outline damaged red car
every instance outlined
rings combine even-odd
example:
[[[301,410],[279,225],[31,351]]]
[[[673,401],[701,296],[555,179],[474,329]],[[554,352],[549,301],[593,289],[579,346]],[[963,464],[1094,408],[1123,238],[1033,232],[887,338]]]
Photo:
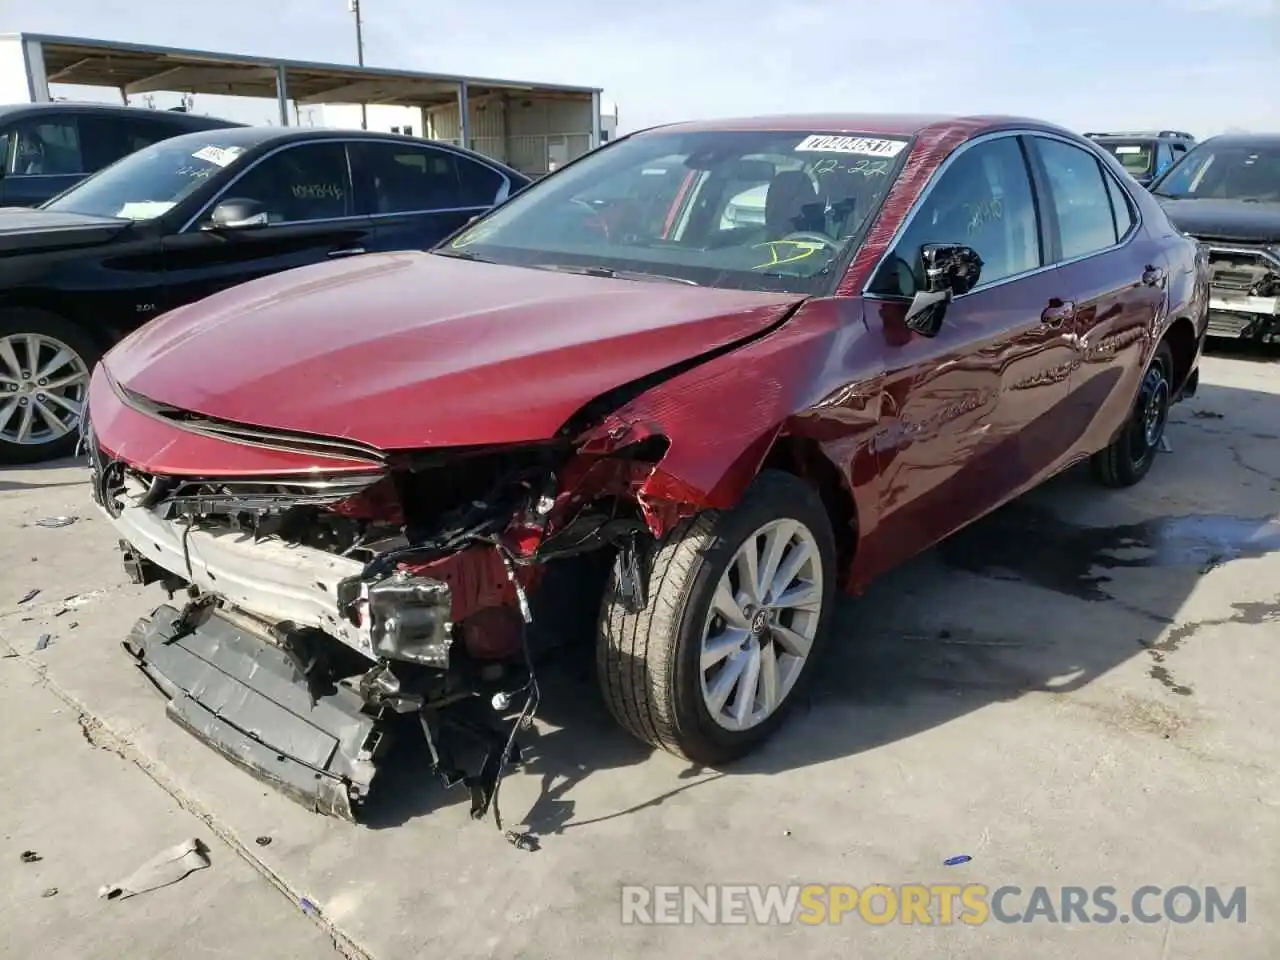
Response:
[[[616,721],[641,740],[704,764],[740,758],[774,732],[819,662],[836,599],[1055,474],[1087,459],[1103,485],[1134,485],[1152,468],[1171,404],[1194,392],[1206,321],[1208,271],[1204,255],[1102,149],[1066,130],[1025,119],[810,116],[667,125],[619,138],[528,188],[433,251],[372,254],[259,279],[159,317],[115,347],[94,372],[83,432],[96,500],[114,525],[133,579],[165,584],[172,598],[137,625],[125,646],[170,700],[169,714],[224,754],[317,809],[358,820],[399,715],[426,735],[439,774],[471,788],[474,816],[485,814],[537,706],[540,650],[581,622],[593,631],[599,684]],[[453,751],[463,733],[486,747],[478,770],[460,770]]]

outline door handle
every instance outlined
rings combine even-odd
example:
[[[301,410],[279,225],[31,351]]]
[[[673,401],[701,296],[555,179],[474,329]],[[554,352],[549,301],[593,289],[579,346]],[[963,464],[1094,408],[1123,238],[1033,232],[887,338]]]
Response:
[[[1142,275],[1142,284],[1151,287],[1158,287],[1163,285],[1165,279],[1166,273],[1163,269],[1150,265],[1146,265]]]
[[[1049,327],[1059,327],[1075,316],[1076,307],[1074,301],[1065,301],[1053,297],[1041,315],[1041,323]]]
[[[349,247],[345,248],[340,248],[329,251],[328,256],[332,257],[349,256],[362,254],[366,252],[365,248],[361,247]]]

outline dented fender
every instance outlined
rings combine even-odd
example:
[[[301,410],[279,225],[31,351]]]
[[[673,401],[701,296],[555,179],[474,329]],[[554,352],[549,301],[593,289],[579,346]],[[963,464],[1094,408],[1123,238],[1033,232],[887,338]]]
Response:
[[[652,534],[660,537],[682,518],[707,509],[729,509],[737,503],[781,435],[799,435],[834,446],[873,427],[880,417],[880,395],[874,384],[884,373],[870,365],[852,386],[848,381],[850,362],[857,363],[858,342],[867,332],[860,302],[856,300],[815,299],[805,303],[778,329],[658,384],[612,412],[577,440],[580,456],[604,456],[657,437],[666,441],[666,450],[634,490]]]

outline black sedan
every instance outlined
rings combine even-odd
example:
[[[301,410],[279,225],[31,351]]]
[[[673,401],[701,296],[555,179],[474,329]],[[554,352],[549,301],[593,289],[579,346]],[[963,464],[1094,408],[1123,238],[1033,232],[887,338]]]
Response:
[[[363,132],[245,127],[186,134],[152,145],[113,164],[35,210],[0,208],[0,463],[37,462],[72,452],[92,366],[115,341],[157,314],[254,278],[325,260],[376,251],[430,248],[475,216],[526,186],[529,178],[491,159],[450,145],[407,137]]]

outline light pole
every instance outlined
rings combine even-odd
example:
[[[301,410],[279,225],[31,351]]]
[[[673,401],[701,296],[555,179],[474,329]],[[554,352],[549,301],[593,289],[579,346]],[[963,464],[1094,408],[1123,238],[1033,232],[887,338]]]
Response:
[[[354,14],[355,22],[358,65],[364,67],[364,59],[361,12],[360,7],[360,0],[348,0],[349,11]],[[367,105],[362,101],[361,106],[361,130],[367,130]]]

